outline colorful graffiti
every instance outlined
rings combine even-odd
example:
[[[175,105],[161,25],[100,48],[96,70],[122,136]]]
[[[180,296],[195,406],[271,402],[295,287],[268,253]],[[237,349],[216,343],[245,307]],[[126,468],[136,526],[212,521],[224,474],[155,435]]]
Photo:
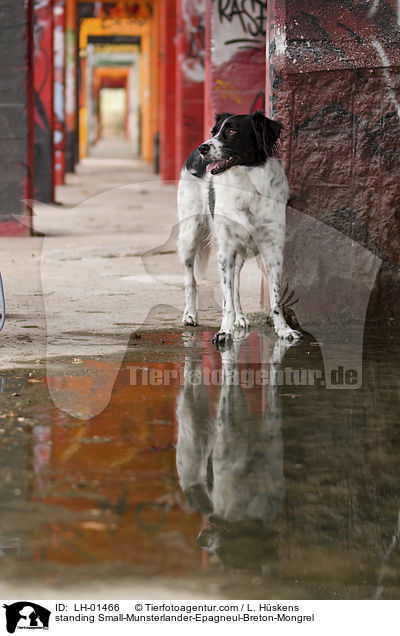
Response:
[[[44,202],[50,202],[54,200],[53,161],[53,39],[53,0],[34,0],[34,24],[33,28],[34,56],[34,192],[35,198]]]
[[[142,20],[151,18],[152,12],[152,6],[150,2],[145,2],[140,2],[129,3],[125,2],[117,2],[102,4],[99,10],[99,17],[104,18],[120,19],[129,18],[133,18]]]
[[[182,53],[182,69],[187,79],[193,82],[204,82],[204,76],[205,33],[205,0],[182,0],[182,16],[184,24],[184,45]]]
[[[265,87],[265,41],[267,14],[267,0],[259,0],[251,1],[211,0],[211,82],[212,120],[217,112],[226,111],[237,113],[245,113],[263,107],[263,94]]]
[[[213,51],[216,63],[221,64],[228,61],[240,50],[265,50],[265,44],[267,9],[267,0],[243,0],[239,2],[235,0],[213,0],[214,26]]]

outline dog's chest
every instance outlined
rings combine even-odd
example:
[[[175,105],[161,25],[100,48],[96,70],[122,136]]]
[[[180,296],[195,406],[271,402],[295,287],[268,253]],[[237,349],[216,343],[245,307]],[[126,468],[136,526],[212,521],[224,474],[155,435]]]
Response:
[[[257,224],[259,220],[273,214],[277,203],[286,203],[288,196],[288,188],[286,178],[280,161],[273,159],[262,166],[251,168],[236,166],[213,179],[215,194],[215,214],[221,214],[239,222],[252,225]]]

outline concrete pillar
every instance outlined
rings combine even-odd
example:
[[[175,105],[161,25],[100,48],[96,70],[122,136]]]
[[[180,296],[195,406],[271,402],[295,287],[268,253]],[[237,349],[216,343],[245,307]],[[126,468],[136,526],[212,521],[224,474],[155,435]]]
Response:
[[[34,2],[34,137],[34,197],[38,200],[44,202],[52,202],[54,198],[53,151],[53,111],[54,80],[53,65],[53,0],[44,0],[40,2]]]
[[[134,54],[134,61],[129,71],[128,86],[128,125],[129,137],[134,155],[138,156],[139,152],[138,143],[138,120],[139,98],[139,93],[138,89],[139,77],[138,69],[139,65],[139,54]]]
[[[291,205],[335,228],[383,260],[370,311],[384,310],[387,315],[398,313],[400,302],[398,287],[400,280],[400,218],[398,204],[400,197],[400,76],[399,11],[398,3],[375,2],[353,6],[344,2],[298,0],[288,3],[283,0],[270,0],[269,25],[269,71],[267,78],[268,110],[284,123],[282,151],[291,187]],[[325,303],[322,294],[319,302]]]
[[[0,151],[2,159],[0,163],[0,236],[24,235],[29,234],[29,215],[22,200],[32,198],[33,154],[33,112],[32,53],[33,47],[32,28],[33,22],[32,3],[21,0],[2,0],[0,7]],[[21,224],[14,217],[22,220]]]
[[[207,0],[207,21],[206,86],[206,103],[204,137],[208,136],[217,113],[226,111],[238,114],[245,114],[258,107],[263,106],[265,85],[265,51],[267,0],[245,3]]]
[[[76,45],[76,0],[66,0],[65,21],[65,118],[66,152],[66,168],[67,172],[73,172],[76,159],[77,147],[76,149],[77,141],[76,87]]]
[[[175,117],[175,74],[176,54],[175,47],[176,25],[176,0],[165,0],[161,3],[160,12],[160,23],[161,28],[160,39],[160,166],[162,179],[166,181],[175,179],[175,130],[176,126]]]
[[[65,0],[55,0],[54,9],[54,137],[53,141],[54,145],[54,179],[55,185],[60,185],[64,182],[65,170]]]
[[[203,131],[204,103],[204,63],[205,41],[205,12],[206,4],[205,0],[177,0],[177,41],[176,87],[176,135],[175,174],[178,178],[182,164],[193,149],[204,140]]]

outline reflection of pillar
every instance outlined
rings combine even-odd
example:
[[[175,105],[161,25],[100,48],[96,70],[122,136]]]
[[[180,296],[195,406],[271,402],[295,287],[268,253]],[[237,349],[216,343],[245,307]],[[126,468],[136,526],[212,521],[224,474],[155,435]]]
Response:
[[[64,182],[65,168],[65,110],[64,105],[65,75],[64,73],[65,69],[64,62],[65,58],[64,51],[65,29],[65,0],[55,0],[54,13],[54,177],[55,185],[60,185]]]
[[[161,24],[160,45],[160,87],[160,161],[161,175],[163,180],[173,180],[175,177],[175,49],[176,21],[175,0],[164,0],[161,5],[161,9],[160,20]]]
[[[76,150],[76,0],[66,0],[65,27],[65,116],[66,138],[66,170],[71,173],[74,169]]]
[[[175,172],[177,178],[183,163],[190,152],[203,141],[204,77],[204,51],[205,21],[205,0],[177,0],[177,55],[176,78],[176,157]]]
[[[1,10],[0,47],[0,117],[0,151],[2,160],[0,164],[0,235],[21,235],[30,234],[27,226],[21,224],[12,217],[16,216],[28,224],[29,219],[25,215],[25,207],[21,200],[32,198],[33,146],[33,88],[32,79],[33,75],[32,64],[32,3],[21,0],[2,0]]]
[[[45,202],[52,202],[54,198],[53,155],[53,76],[53,0],[44,0],[40,2],[34,2],[34,129],[34,195],[36,199]]]
[[[207,0],[207,18],[209,22],[206,62],[206,89],[208,97],[209,107],[205,114],[207,133],[217,113],[227,111],[237,114],[248,113],[255,108],[263,108],[265,84],[265,49],[267,2],[246,3],[246,10],[239,10],[235,3],[224,3]]]

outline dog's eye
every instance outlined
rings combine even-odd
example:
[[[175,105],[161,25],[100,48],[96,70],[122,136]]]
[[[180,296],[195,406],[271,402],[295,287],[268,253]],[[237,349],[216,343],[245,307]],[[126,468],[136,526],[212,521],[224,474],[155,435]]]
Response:
[[[229,129],[227,132],[227,134],[232,135],[234,135],[238,132],[234,129]]]

